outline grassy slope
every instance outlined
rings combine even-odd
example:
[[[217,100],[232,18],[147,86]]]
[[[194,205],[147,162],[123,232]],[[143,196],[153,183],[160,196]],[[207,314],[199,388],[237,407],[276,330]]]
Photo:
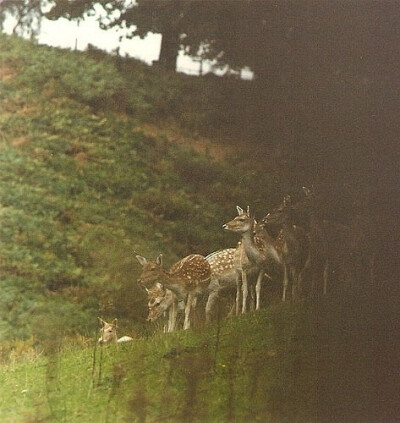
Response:
[[[47,343],[42,357],[0,366],[1,388],[0,420],[5,422],[46,421],[102,422],[144,421],[221,422],[225,421],[326,422],[357,422],[394,421],[377,417],[374,401],[379,394],[373,382],[379,376],[372,365],[374,361],[372,343],[367,329],[370,313],[356,313],[338,304],[327,305],[277,305],[253,314],[192,330],[165,335],[156,334],[136,339],[133,343],[94,349],[89,345]],[[355,308],[362,306],[354,303]]]
[[[265,421],[269,418],[275,421],[311,421],[316,411],[316,399],[315,386],[317,373],[310,342],[304,342],[305,337],[312,337],[311,326],[293,322],[301,322],[305,311],[278,308],[252,316],[226,321],[220,326],[210,326],[202,329],[166,335],[156,335],[127,344],[99,349],[65,346],[62,354],[52,354],[51,347],[47,356],[35,361],[0,367],[2,379],[0,417],[2,421],[61,420],[79,422],[130,421]],[[300,344],[296,337],[303,337]]]
[[[259,198],[274,198],[267,194],[277,183],[273,175],[229,166],[171,142],[164,135],[148,135],[141,130],[145,119],[166,118],[169,110],[173,121],[183,111],[176,106],[180,98],[210,94],[210,86],[193,78],[174,76],[168,79],[136,61],[121,65],[110,59],[34,46],[25,41],[1,36],[0,127],[0,211],[2,223],[0,230],[0,258],[2,293],[0,304],[0,340],[25,338],[42,332],[42,327],[52,326],[62,310],[58,324],[74,332],[88,333],[95,325],[97,315],[123,318],[131,322],[142,322],[145,311],[145,302],[135,283],[139,270],[134,253],[150,256],[163,252],[168,263],[193,252],[205,254],[235,243],[236,238],[230,238],[220,229],[227,217],[233,216],[235,203],[248,204]],[[196,109],[196,105],[186,113],[191,115],[192,127]],[[247,184],[254,179],[254,189],[250,194]],[[42,317],[51,315],[51,320],[45,323]]]

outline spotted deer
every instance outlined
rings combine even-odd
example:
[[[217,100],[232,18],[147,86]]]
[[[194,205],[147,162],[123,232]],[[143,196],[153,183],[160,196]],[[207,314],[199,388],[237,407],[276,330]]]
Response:
[[[283,279],[283,287],[282,300],[286,301],[288,288],[291,284],[291,290],[292,300],[302,295],[302,286],[303,274],[307,267],[310,259],[309,238],[306,231],[300,226],[295,224],[294,217],[294,212],[290,196],[284,196],[283,203],[265,216],[261,221],[262,225],[275,227],[279,229],[279,232],[275,242],[282,256],[284,274]]]
[[[100,335],[101,335],[98,341],[99,344],[120,343],[130,342],[134,339],[128,336],[124,336],[118,339],[117,332],[117,319],[114,319],[111,324],[107,322],[100,318],[98,318],[101,324]]]
[[[228,291],[231,289],[236,287],[236,269],[234,263],[235,248],[230,248],[228,249],[218,250],[206,256],[206,259],[210,265],[211,273],[211,281],[208,289],[209,293],[205,310],[206,320],[208,323],[211,319],[214,307],[221,293]]]
[[[232,232],[237,233],[241,235],[241,243],[243,250],[239,250],[238,254],[239,260],[239,265],[243,268],[243,260],[248,260],[249,264],[256,267],[258,273],[256,285],[256,310],[260,308],[261,286],[262,280],[265,273],[269,274],[273,265],[281,266],[282,262],[280,253],[274,240],[261,226],[256,224],[254,218],[250,216],[249,207],[246,213],[241,207],[237,206],[238,215],[234,219],[223,225],[223,229]],[[242,284],[242,313],[245,313],[247,308],[248,286],[247,280],[243,277]]]
[[[237,287],[237,248],[228,248],[211,253],[206,258],[210,265],[211,271],[211,281],[207,289],[209,293],[205,309],[206,321],[211,321],[215,305],[220,296],[228,292]],[[169,332],[175,330],[177,313],[179,306],[177,307],[178,300],[175,294],[171,291],[165,288],[161,284],[157,283],[151,288],[146,290],[149,297],[148,307],[149,311],[148,321],[154,321],[168,311],[169,317],[167,331]]]
[[[185,312],[184,329],[190,328],[190,317],[191,311],[195,304],[197,296],[206,292],[211,280],[211,271],[209,263],[202,255],[196,254],[192,254],[177,262],[168,270],[164,270],[162,264],[162,255],[158,256],[155,261],[151,261],[141,256],[136,256],[139,262],[142,266],[142,271],[139,282],[146,287],[150,287],[157,283],[159,283],[174,293],[178,299],[183,299],[185,302]]]
[[[156,283],[150,288],[145,288],[149,299],[148,302],[148,308],[149,312],[147,320],[153,322],[168,312],[168,322],[163,332],[172,332],[176,330],[177,318],[179,307],[179,301],[174,292],[166,288],[161,283]]]
[[[256,268],[249,262],[241,244],[239,242],[236,248],[223,249],[212,253],[205,258],[210,264],[212,275],[212,280],[209,287],[210,292],[206,306],[206,320],[210,321],[213,306],[220,295],[235,288],[236,290],[235,310],[237,316],[239,313],[239,308],[241,284],[244,279],[245,283],[250,280],[256,275]]]

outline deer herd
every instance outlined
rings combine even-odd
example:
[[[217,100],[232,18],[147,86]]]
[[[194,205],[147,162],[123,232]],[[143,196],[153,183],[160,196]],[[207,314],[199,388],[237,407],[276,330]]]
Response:
[[[233,310],[236,315],[245,313],[249,310],[258,310],[261,306],[262,297],[261,292],[266,283],[271,281],[281,286],[281,301],[295,300],[309,296],[326,296],[329,290],[329,275],[338,268],[338,255],[354,255],[357,248],[351,240],[347,240],[349,229],[343,225],[324,220],[317,216],[314,195],[310,189],[303,187],[303,198],[293,205],[290,196],[285,196],[283,202],[258,222],[250,212],[237,206],[237,216],[223,225],[223,230],[238,234],[240,238],[236,247],[224,249],[214,252],[205,257],[198,254],[191,254],[177,262],[168,270],[164,268],[162,254],[153,261],[139,255],[135,256],[143,268],[138,283],[145,291],[148,297],[148,321],[154,321],[163,316],[168,315],[168,322],[163,331],[170,332],[177,330],[179,310],[184,312],[183,330],[191,327],[191,319],[199,297],[206,297],[205,318],[208,323],[213,317],[218,299],[227,292],[236,292]],[[100,343],[130,341],[129,337],[117,338],[116,331],[116,321],[110,324],[100,319],[102,324]],[[331,239],[336,239],[340,245],[332,245]]]

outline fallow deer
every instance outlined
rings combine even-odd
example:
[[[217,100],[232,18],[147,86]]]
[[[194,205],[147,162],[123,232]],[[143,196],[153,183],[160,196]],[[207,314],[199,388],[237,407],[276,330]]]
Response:
[[[295,224],[294,220],[291,200],[290,196],[285,196],[282,204],[275,209],[262,219],[261,224],[268,227],[271,226],[280,230],[276,239],[276,243],[281,254],[284,269],[282,301],[286,300],[288,286],[291,282],[292,292],[292,299],[296,298],[301,293],[302,287],[302,276],[309,262],[309,239],[305,230],[300,226]]]
[[[164,332],[171,332],[176,330],[177,316],[178,315],[179,303],[178,299],[174,292],[166,288],[160,283],[156,283],[150,288],[145,288],[149,298],[148,303],[148,308],[149,312],[147,320],[151,322],[155,321],[163,315],[168,312],[168,322],[166,327],[164,328]]]
[[[128,336],[124,336],[120,338],[117,337],[117,319],[114,319],[112,323],[108,323],[102,319],[98,318],[101,324],[100,335],[101,335],[98,341],[99,344],[122,343],[133,341],[134,339]]]
[[[205,257],[209,263],[211,270],[211,281],[207,289],[209,293],[205,309],[206,320],[208,323],[211,319],[214,307],[220,295],[230,291],[232,289],[236,288],[237,284],[237,248],[229,248],[214,252]],[[175,294],[158,283],[151,288],[146,290],[149,297],[148,307],[149,311],[148,321],[153,321],[157,319],[164,313],[168,311],[169,315],[167,332],[174,331],[176,325],[177,307],[178,300]]]
[[[198,254],[192,254],[177,262],[167,271],[162,268],[162,255],[158,256],[155,261],[149,261],[145,258],[141,256],[136,256],[139,262],[142,266],[142,271],[139,282],[146,287],[150,287],[157,283],[161,284],[166,288],[174,292],[178,299],[183,299],[185,302],[185,312],[184,329],[190,328],[190,317],[191,311],[196,301],[196,297],[206,291],[211,281],[211,270],[208,261],[202,256]]]
[[[296,213],[304,215],[308,218],[309,228],[310,247],[312,278],[312,295],[317,296],[321,293],[325,296],[328,292],[328,285],[332,285],[329,280],[334,273],[340,280],[340,275],[351,285],[362,273],[365,245],[367,238],[362,222],[350,220],[349,224],[343,224],[336,221],[326,219],[323,217],[322,206],[311,189],[303,186],[304,198],[295,205]],[[373,267],[373,260],[370,258],[369,266]],[[320,286],[322,280],[322,290]]]
[[[229,222],[223,225],[223,228],[228,231],[241,234],[242,238],[242,246],[249,263],[256,267],[258,271],[256,287],[256,310],[260,308],[261,285],[265,273],[270,274],[272,266],[277,265],[280,267],[282,264],[280,253],[274,240],[260,225],[256,225],[254,218],[250,216],[249,207],[246,212],[237,205],[238,216]],[[248,292],[248,285],[246,280],[242,280],[242,284],[243,298],[242,313],[246,313],[246,308]]]
[[[206,257],[211,269],[211,281],[208,289],[209,293],[205,309],[206,321],[210,322],[214,306],[221,293],[236,287],[236,268],[234,262],[235,248],[230,248],[228,249],[218,250],[206,256]]]
[[[239,312],[239,307],[241,283],[244,279],[246,286],[248,280],[253,278],[256,274],[257,268],[249,262],[242,246],[239,242],[236,248],[223,249],[210,254],[206,258],[209,263],[211,268],[212,278],[209,288],[210,293],[208,299],[206,307],[206,321],[210,320],[213,306],[220,294],[236,288],[236,299],[235,304],[236,316]]]

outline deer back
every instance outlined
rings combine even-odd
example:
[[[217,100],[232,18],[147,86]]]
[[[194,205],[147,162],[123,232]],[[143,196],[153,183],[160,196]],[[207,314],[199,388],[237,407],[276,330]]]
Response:
[[[186,290],[193,290],[199,288],[205,288],[209,285],[211,278],[211,269],[210,265],[204,256],[197,254],[192,254],[182,259],[173,265],[168,272],[168,277],[169,281],[181,285]]]
[[[236,249],[232,248],[227,249],[219,250],[208,255],[206,258],[210,266],[212,275],[214,277],[219,277],[227,273],[231,272],[236,267],[234,262]]]

